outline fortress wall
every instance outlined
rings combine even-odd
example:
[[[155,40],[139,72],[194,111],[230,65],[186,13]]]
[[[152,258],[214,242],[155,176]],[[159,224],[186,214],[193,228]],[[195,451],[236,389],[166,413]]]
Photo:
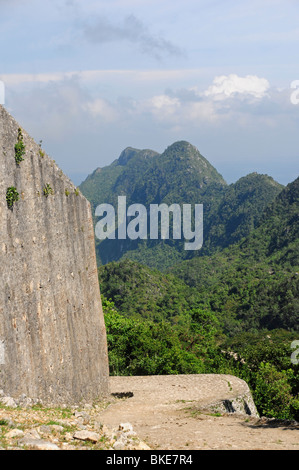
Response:
[[[26,153],[22,162],[16,165],[14,148],[18,138],[18,124],[0,105],[0,304],[0,341],[4,352],[0,367],[0,387],[6,394],[16,398],[23,394],[50,403],[70,403],[93,400],[108,394],[108,362],[106,336],[98,282],[91,211],[89,202],[78,192],[73,184],[49,157],[40,153],[40,148],[22,128],[22,132]],[[19,194],[19,199],[10,210],[6,201],[7,187],[15,187]],[[48,183],[54,192],[46,197],[42,191]]]

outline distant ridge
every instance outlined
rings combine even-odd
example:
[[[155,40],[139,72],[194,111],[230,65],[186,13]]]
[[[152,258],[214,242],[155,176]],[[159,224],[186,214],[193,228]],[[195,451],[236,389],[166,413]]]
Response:
[[[127,204],[139,203],[147,207],[151,204],[204,204],[204,243],[200,252],[185,253],[182,241],[162,240],[122,240],[120,244],[119,240],[96,240],[96,248],[98,264],[104,264],[124,258],[129,258],[162,270],[181,260],[214,252],[227,246],[248,235],[255,225],[261,213],[284,187],[268,176],[253,173],[242,178],[234,184],[228,185],[222,176],[199,151],[196,147],[184,140],[170,144],[162,154],[149,149],[139,150],[128,146],[112,164],[95,170],[80,186],[81,191],[90,201],[94,211],[99,204],[106,203],[117,206],[117,196],[126,195]]]

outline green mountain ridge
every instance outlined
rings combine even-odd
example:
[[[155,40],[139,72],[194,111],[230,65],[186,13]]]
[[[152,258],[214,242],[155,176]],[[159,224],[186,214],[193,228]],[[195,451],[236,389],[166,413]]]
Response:
[[[189,272],[198,273],[198,269],[207,261],[211,266],[211,271],[214,273],[221,271],[223,265],[231,266],[236,261],[240,266],[243,261],[250,260],[252,264],[265,263],[272,274],[275,267],[282,268],[287,272],[292,272],[296,273],[299,268],[299,246],[298,242],[299,234],[299,178],[298,178],[282,190],[275,199],[260,215],[254,229],[252,229],[247,237],[213,255],[196,258],[183,262],[172,267],[167,271],[175,273],[182,279],[182,267],[188,266]],[[185,276],[184,281],[190,285],[197,285],[205,280],[207,276],[202,273],[201,279]],[[191,270],[191,266],[195,267]]]
[[[259,220],[259,224],[256,229],[249,238],[246,246],[253,251],[260,240],[263,240],[264,251],[268,257],[272,257],[276,264],[288,262],[292,266],[299,266],[299,246],[298,242],[299,228],[299,176],[296,180],[286,186],[279,194],[273,202],[264,211]]]
[[[201,308],[216,315],[222,326],[225,334],[232,335],[242,331],[255,331],[261,328],[297,330],[299,322],[299,254],[298,250],[299,218],[299,178],[284,188],[268,176],[252,173],[230,185],[224,185],[222,195],[212,207],[210,219],[215,221],[210,230],[211,250],[201,251],[199,256],[194,256],[190,259],[181,260],[176,249],[170,243],[158,244],[151,246],[149,242],[137,245],[137,249],[125,252],[119,261],[102,266],[99,270],[103,294],[114,301],[122,315],[158,321],[184,322],[193,308]],[[167,152],[165,162],[171,157],[179,161],[173,153],[176,144]],[[149,269],[160,263],[163,267],[158,270]],[[154,167],[150,166],[148,171],[152,172]],[[165,268],[165,257],[169,261]],[[144,200],[148,197],[144,192]],[[161,158],[156,155],[154,159]]]
[[[252,230],[248,237],[212,255],[203,256],[184,261],[173,266],[164,273],[149,268],[129,259],[107,264],[99,268],[100,281],[103,294],[114,302],[117,308],[124,316],[149,319],[155,321],[169,321],[173,323],[182,323],[190,321],[190,312],[198,308],[216,315],[226,335],[233,335],[242,331],[256,331],[261,328],[272,329],[282,328],[288,330],[297,330],[299,323],[299,258],[298,254],[299,178],[281,192],[261,216],[256,228]],[[285,234],[283,244],[280,234]]]
[[[121,153],[120,157],[112,162],[112,164],[103,168],[98,168],[81,183],[80,188],[81,192],[90,200],[94,210],[100,203],[117,204],[117,195],[122,195],[127,189],[130,190],[130,186],[134,180],[138,177],[138,173],[144,172],[150,164],[150,160],[155,156],[160,154],[151,150],[140,150],[129,147]],[[119,189],[121,193],[117,193]]]
[[[299,177],[294,182],[289,184],[262,213],[256,226],[245,239],[211,256],[204,256],[180,263],[169,269],[171,273],[182,280],[189,286],[195,288],[204,295],[211,309],[221,317],[226,325],[226,330],[231,332],[246,329],[272,328],[298,329],[299,320],[299,183]]]
[[[224,185],[214,193],[214,187],[206,182],[204,188],[214,199],[205,218],[205,247],[189,259],[182,260],[180,250],[169,241],[154,245],[141,243],[121,253],[120,259],[98,267],[107,331],[111,375],[134,375],[215,373],[236,375],[246,381],[250,387],[260,415],[285,420],[299,420],[299,365],[290,359],[299,353],[293,350],[299,327],[299,177],[284,188],[268,176],[253,173],[242,178],[232,185]],[[145,173],[151,177],[145,180],[148,192],[144,191],[144,201],[150,201],[153,195],[162,195],[161,190],[150,193],[152,175],[161,182],[165,197],[176,189],[167,187],[168,181],[180,180],[180,168],[187,168],[178,164],[178,174],[162,179],[160,168],[165,162],[153,162],[161,156],[155,156]],[[141,178],[139,190],[143,188]],[[159,270],[148,266],[159,266]],[[172,167],[168,161],[166,168]]]
[[[240,240],[248,235],[258,224],[262,213],[271,201],[282,191],[283,187],[268,175],[263,175],[256,173],[251,173],[246,176],[241,178],[235,183],[228,186],[221,201],[213,215],[213,224],[210,228],[209,241],[211,248],[223,248]]]
[[[99,265],[128,258],[161,270],[166,269],[182,260],[213,253],[238,241],[249,234],[256,224],[261,213],[267,206],[281,191],[283,187],[269,176],[253,173],[242,178],[229,186],[220,174],[194,146],[184,140],[171,145],[161,154],[149,149],[140,150],[129,147],[123,151],[118,159],[108,166],[96,169],[80,186],[80,190],[90,201],[94,211],[99,204],[106,203],[117,207],[117,197],[123,195],[127,197],[127,206],[137,202],[148,208],[150,204],[204,204],[204,243],[202,249],[196,252],[186,252],[183,247],[183,240],[143,240],[96,240],[96,250]]]

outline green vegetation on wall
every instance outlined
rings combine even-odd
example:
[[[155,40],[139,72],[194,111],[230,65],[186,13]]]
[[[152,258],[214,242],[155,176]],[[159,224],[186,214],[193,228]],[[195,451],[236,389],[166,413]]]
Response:
[[[13,207],[14,203],[18,201],[19,199],[19,193],[18,193],[16,188],[14,187],[9,187],[6,192],[6,198],[7,204],[10,209]]]
[[[44,196],[48,197],[49,195],[53,195],[54,193],[54,192],[49,183],[45,184],[43,191]]]
[[[18,135],[17,142],[15,145],[15,159],[17,164],[18,164],[25,159],[22,157],[25,155],[26,149],[25,151],[25,146],[23,140],[23,136],[21,128],[19,128],[18,131]]]

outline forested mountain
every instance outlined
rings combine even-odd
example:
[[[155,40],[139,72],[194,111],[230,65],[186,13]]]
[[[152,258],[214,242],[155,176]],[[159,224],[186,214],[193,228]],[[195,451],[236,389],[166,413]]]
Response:
[[[203,293],[212,310],[222,316],[228,330],[238,327],[239,330],[254,328],[275,328],[298,329],[299,323],[299,177],[294,182],[288,185],[265,210],[261,215],[257,227],[251,231],[248,237],[239,242],[212,256],[206,256],[183,262],[173,267],[170,271],[181,279],[188,285],[194,287]]]
[[[183,240],[151,240],[148,236],[148,240],[118,240],[116,234],[116,240],[96,240],[96,250],[99,264],[104,264],[124,258],[129,258],[152,267],[163,270],[182,260],[201,255],[210,254],[231,244],[248,235],[257,222],[260,214],[281,190],[282,186],[266,175],[251,174],[241,179],[234,184],[228,185],[217,171],[200,153],[197,149],[188,142],[180,141],[169,146],[162,154],[149,150],[125,149],[117,160],[107,167],[99,168],[80,185],[81,192],[92,202],[93,212],[99,204],[108,203],[117,208],[117,197],[125,195],[127,199],[127,206],[137,202],[148,208],[152,204],[192,204],[203,204],[204,212],[204,242],[201,251],[184,251]]]
[[[132,189],[138,180],[148,168],[155,156],[160,154],[151,150],[138,150],[129,147],[122,152],[119,158],[114,161],[111,165],[103,168],[98,168],[90,175],[86,179],[80,186],[80,190],[91,203],[94,210],[100,203],[117,204],[118,195],[126,195],[129,200]]]
[[[299,178],[281,191],[274,201],[260,216],[259,224],[250,233],[248,237],[217,253],[186,260],[168,269],[168,273],[162,273],[128,260],[102,266],[99,270],[102,292],[108,298],[113,300],[117,308],[126,316],[148,318],[154,321],[168,320],[172,322],[183,322],[190,318],[190,312],[199,307],[216,315],[225,334],[231,335],[243,331],[252,331],[262,328],[270,329],[279,328],[294,330],[299,328],[299,211]]]
[[[266,175],[253,173],[241,178],[235,183],[228,186],[225,190],[222,198],[211,218],[210,226],[208,228],[208,237],[206,241],[205,251],[210,253],[216,250],[222,249],[240,240],[245,237],[258,225],[260,217],[264,210],[275,198],[282,190],[283,186],[279,184],[270,177]]]
[[[261,216],[256,230],[252,231],[243,247],[248,256],[261,256],[265,256],[272,260],[277,265],[299,267],[299,177],[295,181],[291,183],[284,189],[279,194],[273,202],[266,209]]]
[[[127,259],[116,262],[112,262],[99,268],[99,276],[102,294],[108,299],[113,300],[115,306],[120,313],[127,317],[142,319],[147,319],[159,322],[166,320],[172,324],[181,323],[185,323],[190,317],[190,312],[195,306],[200,304],[201,297],[195,288],[190,287],[182,280],[171,274],[166,274],[131,260]]]
[[[142,264],[127,258],[99,267],[99,277],[103,299],[108,342],[111,374],[130,375],[193,373],[230,373],[246,380],[252,391],[255,402],[261,415],[283,419],[299,419],[299,366],[295,361],[291,362],[292,346],[298,337],[299,307],[299,178],[284,188],[265,175],[250,174],[232,185],[223,185],[212,205],[211,218],[215,220],[206,239],[211,243],[197,256],[177,263],[171,246],[165,244],[159,247],[165,256],[173,256],[167,269],[162,265],[164,272],[145,266],[157,261],[157,251],[147,246],[147,258],[141,259]]]

